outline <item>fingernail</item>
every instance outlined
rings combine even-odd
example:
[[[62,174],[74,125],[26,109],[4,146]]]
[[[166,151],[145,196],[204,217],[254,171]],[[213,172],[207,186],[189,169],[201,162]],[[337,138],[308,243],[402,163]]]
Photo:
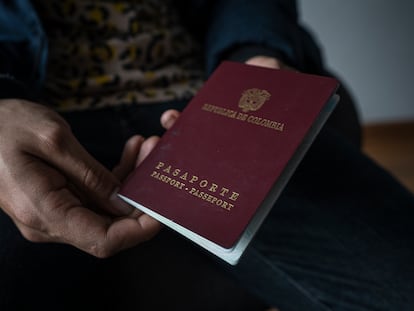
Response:
[[[175,114],[171,114],[167,120],[165,122],[165,126],[167,129],[172,127],[172,126],[175,122],[177,120],[177,116]]]
[[[120,189],[116,189],[112,195],[111,194],[110,200],[112,204],[112,205],[117,211],[123,215],[128,215],[132,213],[135,209],[135,208],[127,203],[118,196],[118,190]]]

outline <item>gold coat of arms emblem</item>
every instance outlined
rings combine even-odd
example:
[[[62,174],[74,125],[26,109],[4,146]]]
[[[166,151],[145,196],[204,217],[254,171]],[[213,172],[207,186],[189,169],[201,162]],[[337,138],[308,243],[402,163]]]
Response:
[[[271,94],[266,90],[259,89],[255,88],[251,88],[253,89],[248,89],[243,92],[238,104],[239,108],[241,108],[243,112],[256,111],[261,108],[266,101],[270,98]]]

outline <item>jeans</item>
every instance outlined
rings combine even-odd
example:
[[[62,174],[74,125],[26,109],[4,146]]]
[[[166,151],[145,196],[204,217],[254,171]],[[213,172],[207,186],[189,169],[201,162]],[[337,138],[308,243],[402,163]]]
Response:
[[[35,244],[24,240],[6,215],[0,213],[0,310],[12,310],[23,308],[37,310],[68,310],[88,308],[92,310],[156,310],[160,309],[181,310],[263,310],[267,306],[276,306],[282,311],[341,310],[414,310],[414,197],[386,172],[361,153],[359,149],[328,125],[321,132],[237,266],[227,266],[166,228],[150,241],[105,260],[97,259],[66,245],[50,244]],[[185,103],[169,103],[151,106],[110,108],[94,112],[68,113],[64,115],[71,125],[74,133],[93,156],[109,167],[116,165],[125,140],[137,132],[146,136],[163,133],[158,121],[162,111],[168,108],[183,108]]]

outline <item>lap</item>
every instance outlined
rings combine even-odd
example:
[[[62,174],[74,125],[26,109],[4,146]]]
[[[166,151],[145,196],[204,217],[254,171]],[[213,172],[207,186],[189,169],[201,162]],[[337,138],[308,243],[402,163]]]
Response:
[[[67,245],[49,244],[37,244],[26,241],[20,234],[10,219],[0,211],[0,310],[30,309],[57,310],[89,309],[94,310],[128,310],[132,309],[149,310],[168,309],[191,310],[255,310],[264,308],[261,302],[250,295],[217,266],[210,257],[204,255],[182,238],[167,230],[163,230],[156,238],[149,242],[105,260],[95,258]],[[133,107],[124,107],[93,112],[68,113],[63,115],[70,123],[74,133],[90,153],[109,168],[117,163],[125,141],[132,135],[141,134],[148,136],[163,133],[159,123],[159,117],[164,110],[170,108],[182,108],[185,103],[168,103],[164,105]]]
[[[269,303],[278,306],[283,310],[411,310],[414,305],[414,269],[412,265],[414,258],[414,197],[387,173],[329,129],[324,129],[260,230],[245,257],[233,272],[239,279]],[[254,264],[255,274],[248,273]]]
[[[213,262],[211,258],[197,251],[193,245],[165,229],[153,240],[107,259],[98,259],[81,252],[70,246],[54,244],[36,244],[24,240],[8,217],[0,211],[0,310],[75,310],[79,309],[100,310],[227,310],[264,310],[264,304],[236,283]]]
[[[405,310],[414,304],[409,294],[414,292],[413,250],[414,228],[411,223],[414,218],[414,201],[412,196],[391,177],[330,129],[326,128],[322,132],[293,177],[238,266],[219,269],[214,261],[192,245],[167,231],[152,241],[107,260],[98,260],[65,245],[35,244],[23,240],[8,218],[0,213],[0,283],[2,304],[32,306],[36,303],[55,307],[65,301],[67,306],[79,302],[78,298],[86,299],[83,305],[90,303],[91,309],[111,309],[111,303],[121,304],[133,299],[142,310],[155,302],[160,308],[187,300],[187,307],[199,309],[207,302],[217,299],[223,308],[253,308],[261,305],[227,277],[228,271],[243,286],[269,304],[279,306],[282,311],[297,310],[356,310],[369,309],[388,310],[392,309]],[[136,115],[131,115],[129,110],[119,111],[117,117],[109,113],[91,123],[75,114],[67,115],[74,131],[89,150],[108,166],[115,164],[125,139],[147,127],[149,120],[156,120],[167,105],[154,109],[140,108]],[[123,116],[125,123],[109,121]],[[147,132],[146,136],[163,131],[159,128],[154,132]],[[146,304],[140,300],[142,296],[147,300]],[[239,300],[240,292],[246,299]]]

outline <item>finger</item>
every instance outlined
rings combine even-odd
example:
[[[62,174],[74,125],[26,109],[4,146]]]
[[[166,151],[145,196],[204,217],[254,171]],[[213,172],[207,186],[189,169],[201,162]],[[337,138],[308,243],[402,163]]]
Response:
[[[56,242],[69,244],[97,257],[108,257],[124,249],[132,247],[153,237],[161,229],[161,224],[152,218],[142,213],[138,213],[136,218],[127,218],[113,219],[98,214],[77,204],[79,201],[69,199],[64,197],[72,195],[65,189],[61,189],[55,193],[57,197],[61,197],[62,202],[73,202],[76,204],[69,204],[65,205],[53,204],[61,207],[57,209],[52,209],[48,216],[49,220],[49,226],[45,225],[43,231],[32,228],[16,219],[12,219],[24,237],[30,241],[35,242]]]
[[[170,128],[171,128],[180,115],[180,112],[176,110],[172,109],[165,111],[161,116],[160,120],[161,124],[164,128],[168,130]]]
[[[245,62],[246,64],[251,65],[268,68],[279,69],[281,69],[281,62],[277,59],[272,57],[264,56],[256,56],[249,59]]]
[[[141,148],[140,152],[136,161],[136,166],[138,166],[150,153],[154,148],[158,142],[159,141],[159,137],[155,136],[152,136],[143,142]]]
[[[144,141],[143,137],[138,135],[134,135],[126,142],[121,158],[120,162],[113,170],[114,175],[120,180],[124,180],[133,169],[134,169],[137,158],[141,148],[141,146]]]
[[[23,201],[15,202],[14,209],[8,209],[13,219],[23,236],[34,242],[58,242],[70,244],[93,255],[100,257],[106,257],[118,251],[135,245],[152,237],[160,229],[160,224],[147,216],[137,212],[138,218],[129,220],[125,219],[114,220],[110,217],[98,214],[84,206],[81,200],[70,191],[64,177],[59,172],[39,161],[32,160],[23,165],[22,170],[29,172],[25,179],[26,183],[20,183],[26,191],[23,193],[16,191],[10,195],[14,198],[21,198]],[[38,175],[39,171],[44,174]]]
[[[70,244],[86,252],[98,257],[102,258],[110,256],[121,250],[134,246],[153,237],[159,230],[161,226],[158,222],[146,215],[142,215],[136,219],[132,218],[122,218],[110,221],[106,218],[80,206],[70,206],[72,207],[55,210],[55,218],[53,222],[54,226],[52,235],[56,241]]]
[[[145,214],[143,214],[136,218],[126,218],[115,221],[108,229],[106,235],[106,243],[105,248],[109,251],[109,255],[111,255],[122,250],[127,249],[149,240],[155,236],[160,230],[162,226],[158,221]]]
[[[13,172],[14,177],[12,180],[6,199],[1,205],[14,221],[23,235],[30,240],[38,242],[58,242],[63,240],[66,235],[69,242],[71,233],[64,230],[65,225],[59,216],[62,210],[70,209],[72,207],[81,207],[83,210],[93,212],[83,205],[84,199],[74,194],[73,186],[59,171],[51,167],[44,162],[28,155],[13,158],[16,163],[9,162],[10,166],[16,168]],[[100,215],[101,222],[106,219],[106,224],[110,223],[110,218]],[[129,209],[133,209],[130,205]]]
[[[246,64],[275,69],[283,69],[298,72],[296,69],[287,65],[283,62],[276,58],[267,56],[256,56],[249,59],[245,62]]]

